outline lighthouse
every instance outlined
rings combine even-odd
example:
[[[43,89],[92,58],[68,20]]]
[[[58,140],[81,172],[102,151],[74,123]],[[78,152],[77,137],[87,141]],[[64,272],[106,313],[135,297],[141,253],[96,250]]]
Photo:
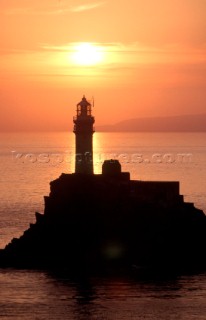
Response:
[[[75,173],[89,174],[93,174],[93,136],[94,130],[93,125],[95,121],[94,117],[92,115],[92,105],[87,100],[84,95],[82,99],[77,105],[76,114],[73,120],[74,124],[74,128],[73,132],[75,133],[75,150],[76,148],[75,157]]]

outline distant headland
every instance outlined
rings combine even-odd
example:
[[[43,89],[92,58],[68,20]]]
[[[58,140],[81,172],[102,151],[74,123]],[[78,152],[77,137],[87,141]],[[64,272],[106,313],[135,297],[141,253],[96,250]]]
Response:
[[[104,132],[104,131],[109,132],[206,132],[206,114],[195,114],[191,115],[187,115],[164,117],[155,117],[135,118],[122,121],[112,125],[97,126],[97,130]]]
[[[93,139],[95,118],[92,113],[92,106],[83,95],[82,100],[76,105],[76,114],[73,119],[75,139],[75,173],[63,173],[55,180],[50,182],[50,194],[44,197],[45,207],[43,214],[36,212],[36,222],[29,227],[20,238],[13,238],[0,253],[0,267],[59,269],[65,269],[69,272],[76,273],[88,272],[93,274],[99,271],[104,272],[108,270],[122,270],[127,271],[132,269],[136,271],[146,268],[177,273],[192,271],[206,270],[206,217],[202,210],[195,207],[193,203],[184,202],[184,196],[179,193],[179,181],[150,181],[130,180],[130,172],[122,172],[119,161],[112,159],[104,161],[101,174],[94,174],[93,167]]]
[[[128,119],[112,124],[97,125],[95,129],[99,132],[206,132],[206,114],[185,114],[187,115],[171,116],[145,117]],[[67,131],[70,126],[66,120],[67,119],[63,119],[61,123],[53,123],[49,121],[46,123],[41,123],[30,125],[28,122],[23,125],[21,123],[17,124],[13,124],[12,127],[6,127],[2,126],[0,129],[0,132],[51,132]]]

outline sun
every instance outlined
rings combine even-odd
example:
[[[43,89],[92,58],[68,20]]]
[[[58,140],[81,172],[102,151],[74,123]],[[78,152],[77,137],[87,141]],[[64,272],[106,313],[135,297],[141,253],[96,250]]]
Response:
[[[90,43],[84,42],[86,43],[83,43],[75,44],[72,51],[72,60],[74,64],[82,66],[91,66],[96,65],[102,62],[103,60],[103,50],[100,46]]]

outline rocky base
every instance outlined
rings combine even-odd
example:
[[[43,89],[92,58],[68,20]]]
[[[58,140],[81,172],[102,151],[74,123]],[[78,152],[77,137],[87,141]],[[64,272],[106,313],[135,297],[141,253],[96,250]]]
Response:
[[[179,201],[167,205],[163,202],[158,201],[151,203],[147,201],[140,201],[130,190],[129,181],[113,178],[103,179],[91,177],[68,175],[60,178],[51,183],[51,194],[46,199],[45,214],[36,213],[36,223],[31,225],[19,239],[14,238],[0,253],[0,267],[31,268],[44,268],[48,269],[65,268],[74,272],[81,270],[88,270],[92,272],[99,270],[129,268],[137,269],[142,267],[157,268],[173,271],[206,269],[206,217],[203,212],[190,203]]]
[[[149,206],[125,206],[117,205],[100,207],[95,211],[87,206],[88,213],[82,212],[86,209],[79,204],[78,210],[75,205],[67,215],[60,212],[58,216],[49,217],[44,215],[36,214],[37,221],[18,239],[14,238],[0,253],[0,267],[34,268],[53,268],[64,267],[73,270],[77,268],[100,269],[106,267],[147,266],[162,267],[170,269],[192,269],[206,266],[206,218],[203,212],[189,205],[185,204],[168,209],[157,208]]]

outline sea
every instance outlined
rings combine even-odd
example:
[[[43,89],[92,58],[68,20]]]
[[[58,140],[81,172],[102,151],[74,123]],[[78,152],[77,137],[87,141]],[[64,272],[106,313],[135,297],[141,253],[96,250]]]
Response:
[[[0,269],[0,319],[55,320],[59,319],[80,320],[131,320],[135,319],[158,320],[169,320],[178,319],[197,320],[206,319],[206,273],[184,275],[168,278],[163,276],[145,277],[140,278],[133,275],[122,275],[118,274],[99,277],[86,277],[82,276],[74,278],[65,275],[42,270],[30,270]],[[50,181],[57,179],[63,173],[74,173],[75,153],[75,138],[72,132],[61,132],[13,133],[0,133],[0,248],[4,248],[14,237],[19,238],[30,225],[35,222],[35,212],[44,213],[44,197],[50,194]],[[200,133],[188,132],[184,133],[120,132],[96,132],[93,139],[94,155],[94,174],[100,174],[103,160],[114,159],[120,160],[123,172],[130,172],[130,177],[135,180],[168,181],[180,181],[180,191],[186,202],[191,202],[206,214],[206,133]]]

